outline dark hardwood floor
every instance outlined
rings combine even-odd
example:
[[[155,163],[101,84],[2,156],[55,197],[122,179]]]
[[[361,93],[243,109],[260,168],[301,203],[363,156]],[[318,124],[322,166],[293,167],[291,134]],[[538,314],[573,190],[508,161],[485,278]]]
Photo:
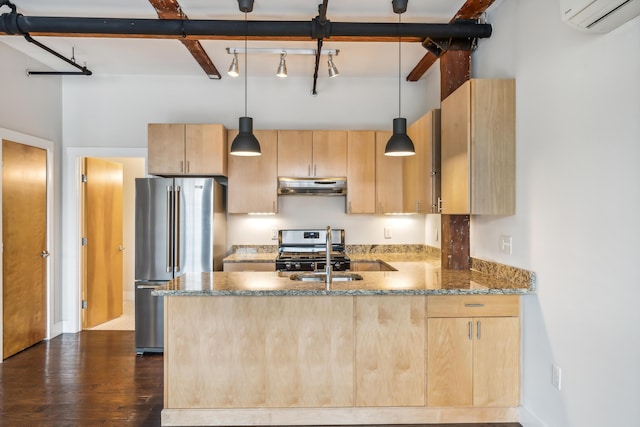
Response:
[[[103,331],[97,330],[71,334],[63,334],[49,341],[42,342],[4,361],[0,366],[0,426],[14,427],[31,426],[160,426],[160,417],[163,401],[163,356],[151,354],[140,357],[134,354],[134,333],[129,331]],[[521,427],[520,423],[502,423],[498,424],[459,424],[454,427]],[[428,425],[428,427],[446,427],[454,425]],[[408,427],[421,427],[424,425],[413,425]]]

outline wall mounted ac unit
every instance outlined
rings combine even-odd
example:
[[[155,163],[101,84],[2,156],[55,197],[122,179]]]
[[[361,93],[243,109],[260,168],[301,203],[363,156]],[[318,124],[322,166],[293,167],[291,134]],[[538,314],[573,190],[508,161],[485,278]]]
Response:
[[[639,15],[640,15],[640,0],[560,0],[561,11],[563,20],[568,24],[580,30],[591,32],[602,33],[608,32],[614,29]]]

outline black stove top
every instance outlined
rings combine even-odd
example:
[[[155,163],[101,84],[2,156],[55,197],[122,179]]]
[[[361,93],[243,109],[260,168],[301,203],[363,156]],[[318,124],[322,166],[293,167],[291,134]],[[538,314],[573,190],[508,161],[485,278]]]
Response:
[[[310,230],[279,230],[279,246],[278,250],[279,254],[276,260],[276,270],[281,271],[309,271],[324,270],[326,263],[326,230],[312,229]],[[331,266],[334,271],[344,271],[350,269],[350,261],[345,252],[344,237],[344,230],[338,229],[332,231],[332,241]]]

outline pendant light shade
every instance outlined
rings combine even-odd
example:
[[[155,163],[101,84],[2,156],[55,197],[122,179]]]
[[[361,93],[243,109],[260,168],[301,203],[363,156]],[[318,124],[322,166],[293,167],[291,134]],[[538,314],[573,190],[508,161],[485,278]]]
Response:
[[[250,117],[239,117],[239,133],[234,139],[231,146],[230,153],[237,156],[257,156],[261,155],[260,145],[257,139],[253,134],[253,119]]]
[[[239,76],[239,72],[238,61],[237,53],[234,53],[234,56],[231,64],[228,70],[228,75],[232,77],[237,77]]]
[[[415,148],[413,142],[407,134],[406,129],[407,129],[406,118],[395,118],[393,121],[393,133],[386,145],[384,154],[388,156],[408,156],[415,155]]]
[[[413,143],[407,134],[407,129],[406,118],[401,118],[401,33],[398,37],[398,118],[393,119],[393,133],[386,145],[384,154],[387,156],[410,156],[415,155],[415,148]],[[397,0],[393,0],[392,4],[395,12],[398,13],[399,21],[401,25],[401,15],[406,9],[406,1]]]

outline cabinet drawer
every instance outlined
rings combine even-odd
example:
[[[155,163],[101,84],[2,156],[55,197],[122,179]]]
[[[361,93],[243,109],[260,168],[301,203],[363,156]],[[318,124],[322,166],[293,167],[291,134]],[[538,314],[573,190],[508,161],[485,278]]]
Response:
[[[427,317],[476,317],[513,316],[515,317],[519,315],[520,297],[516,295],[470,295],[450,296],[431,296],[427,297]]]

